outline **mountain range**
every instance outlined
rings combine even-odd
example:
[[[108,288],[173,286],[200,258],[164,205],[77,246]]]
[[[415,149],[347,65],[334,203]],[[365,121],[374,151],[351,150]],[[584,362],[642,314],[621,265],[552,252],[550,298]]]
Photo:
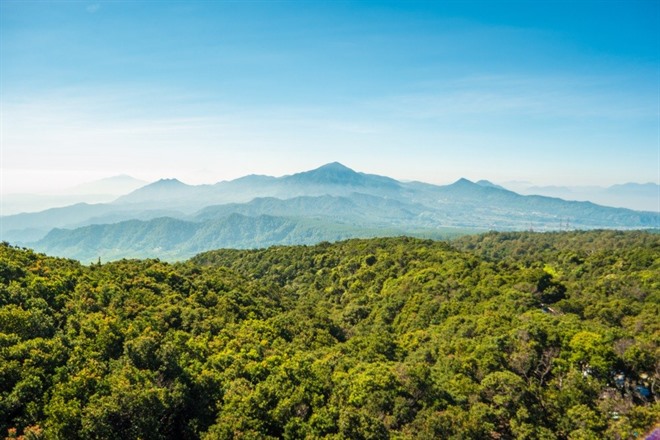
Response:
[[[163,179],[130,192],[109,203],[93,204],[84,203],[32,213],[0,217],[0,235],[2,240],[29,246],[49,254],[74,258],[87,262],[101,258],[105,260],[127,257],[156,257],[175,260],[188,257],[205,250],[224,247],[250,248],[284,244],[310,244],[353,237],[408,235],[438,238],[485,230],[541,230],[610,228],[623,229],[647,229],[660,227],[660,213],[600,206],[590,202],[568,201],[551,197],[518,194],[487,181],[474,182],[464,179],[442,186],[418,182],[402,182],[388,177],[357,172],[335,161],[316,169],[282,177],[251,175],[210,185],[187,185],[175,179]]]
[[[660,185],[656,183],[630,183],[618,184],[607,187],[595,186],[537,186],[522,182],[512,182],[502,184],[506,188],[524,195],[541,195],[575,201],[588,201],[607,206],[627,208],[635,210],[660,211]]]

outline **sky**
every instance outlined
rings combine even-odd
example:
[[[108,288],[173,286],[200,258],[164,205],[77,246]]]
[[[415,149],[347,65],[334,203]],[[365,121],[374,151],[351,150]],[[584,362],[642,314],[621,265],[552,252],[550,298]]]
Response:
[[[189,184],[212,183],[251,174],[286,175],[338,161],[358,171],[441,184],[463,178],[498,182],[523,181],[539,185],[609,185],[627,182],[660,182],[660,0],[591,1],[333,1],[4,1],[0,2],[0,193],[45,192],[123,173],[142,179],[177,178]]]

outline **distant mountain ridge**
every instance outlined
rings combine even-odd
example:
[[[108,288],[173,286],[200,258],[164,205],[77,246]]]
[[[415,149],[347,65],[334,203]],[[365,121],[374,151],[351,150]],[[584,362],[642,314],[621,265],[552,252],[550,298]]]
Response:
[[[436,238],[468,231],[499,230],[555,230],[569,227],[583,229],[606,228],[633,229],[659,228],[659,214],[601,206],[588,202],[567,201],[545,196],[524,196],[487,181],[474,182],[464,179],[442,186],[418,182],[401,182],[388,177],[357,172],[339,163],[334,162],[309,171],[278,177],[252,175],[211,185],[188,185],[175,179],[163,179],[130,192],[111,203],[92,205],[83,204],[36,213],[1,217],[2,239],[28,245],[51,254],[84,259],[99,255],[106,259],[128,256],[166,256],[172,259],[187,257],[193,253],[218,247],[259,247],[277,244],[310,244],[324,240],[331,241],[344,238],[395,235],[413,235]]]
[[[370,174],[360,173],[349,168],[338,162],[334,162],[322,166],[313,170],[294,174],[283,178],[287,184],[326,185],[335,185],[355,187],[399,187],[399,182],[388,177]]]
[[[511,185],[505,184],[503,185],[521,194],[528,195],[539,195],[560,198],[573,201],[589,201],[606,206],[626,208],[630,209],[656,212],[660,211],[660,183],[626,183],[614,185],[608,187],[590,186],[533,186],[512,182]]]
[[[391,178],[357,172],[337,162],[334,162],[309,171],[302,172],[277,178],[275,177],[250,175],[230,181],[224,181],[211,185],[187,185],[175,179],[163,179],[143,187],[117,199],[114,204],[119,205],[142,204],[143,207],[163,207],[163,202],[169,207],[191,213],[210,205],[232,203],[244,203],[258,197],[273,197],[283,199],[301,196],[320,196],[325,195],[344,196],[354,192],[365,192],[370,194],[397,193],[401,188],[401,183]]]

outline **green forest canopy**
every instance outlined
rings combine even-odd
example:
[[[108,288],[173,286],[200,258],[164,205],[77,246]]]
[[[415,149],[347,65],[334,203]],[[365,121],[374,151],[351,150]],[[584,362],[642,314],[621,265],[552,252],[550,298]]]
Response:
[[[660,235],[638,232],[594,231],[553,233],[492,233],[461,238],[451,243],[402,237],[255,250],[222,250],[203,253],[184,263],[169,264],[156,260],[127,260],[87,266],[3,244],[0,250],[0,433],[11,438],[46,439],[344,439],[480,438],[503,439],[641,439],[660,419],[658,396],[660,369]]]

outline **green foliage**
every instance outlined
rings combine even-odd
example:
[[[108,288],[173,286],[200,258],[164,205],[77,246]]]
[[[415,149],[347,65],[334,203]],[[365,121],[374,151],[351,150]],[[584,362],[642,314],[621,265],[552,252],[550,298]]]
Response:
[[[51,258],[4,244],[0,248],[0,429],[9,438],[88,439],[315,439],[491,438],[496,439],[614,439],[639,437],[658,421],[660,265],[660,235],[606,231],[551,234],[491,233],[447,243],[407,238],[352,240],[340,243],[252,250],[221,250],[201,254],[186,263],[169,264],[156,260],[128,260],[85,266],[73,261]]]

